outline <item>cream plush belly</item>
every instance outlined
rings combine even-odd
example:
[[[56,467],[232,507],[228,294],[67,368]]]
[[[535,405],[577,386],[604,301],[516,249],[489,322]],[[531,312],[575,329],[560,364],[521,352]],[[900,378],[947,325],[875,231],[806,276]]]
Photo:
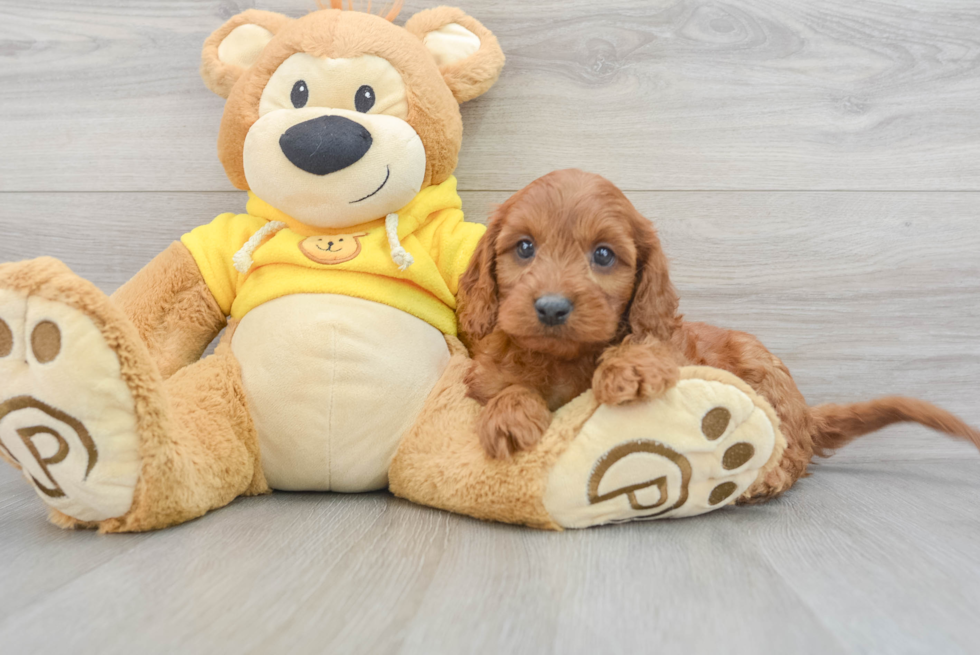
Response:
[[[232,348],[241,365],[244,384],[260,442],[262,467],[270,487],[285,490],[326,490],[357,492],[387,487],[389,465],[403,434],[411,427],[429,393],[448,364],[449,354],[443,334],[427,323],[407,313],[379,303],[346,296],[326,294],[296,294],[267,302],[249,312],[241,321],[233,337]]]

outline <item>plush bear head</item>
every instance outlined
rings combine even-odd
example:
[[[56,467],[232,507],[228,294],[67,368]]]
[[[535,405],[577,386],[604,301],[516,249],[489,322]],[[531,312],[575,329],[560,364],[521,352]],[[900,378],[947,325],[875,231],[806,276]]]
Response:
[[[459,9],[442,7],[419,12],[400,27],[392,24],[397,7],[385,17],[341,8],[342,0],[332,0],[333,8],[316,11],[297,19],[266,11],[248,10],[231,19],[207,39],[202,54],[202,76],[211,90],[227,99],[219,135],[218,153],[230,180],[298,221],[319,228],[348,228],[386,215],[408,204],[422,188],[445,181],[455,169],[463,133],[459,104],[482,94],[496,81],[505,59],[494,35]]]

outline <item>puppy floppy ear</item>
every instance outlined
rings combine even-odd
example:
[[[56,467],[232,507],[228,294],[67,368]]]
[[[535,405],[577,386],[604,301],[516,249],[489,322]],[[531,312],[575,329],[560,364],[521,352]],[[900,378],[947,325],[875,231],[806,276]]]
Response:
[[[458,8],[438,7],[420,12],[409,19],[404,27],[423,41],[439,68],[444,80],[459,104],[484,94],[496,81],[504,64],[504,55],[495,36],[480,23]]]
[[[291,21],[289,17],[273,12],[249,9],[231,18],[206,40],[202,52],[201,75],[207,87],[219,96],[227,98],[234,84],[243,73],[254,64],[265,47],[278,31]]]
[[[677,313],[679,306],[679,299],[675,289],[669,278],[669,267],[667,259],[662,250],[658,235],[651,222],[638,213],[634,208],[630,207],[633,215],[632,219],[635,245],[637,249],[637,269],[633,295],[627,313],[628,324],[630,333],[639,336],[650,335],[663,342],[668,342],[676,329],[681,325],[682,317]]]
[[[491,333],[496,328],[498,308],[498,290],[496,280],[496,242],[501,230],[502,221],[502,208],[499,208],[489,222],[488,229],[479,242],[466,270],[460,279],[457,301],[460,337],[464,344],[470,346]]]

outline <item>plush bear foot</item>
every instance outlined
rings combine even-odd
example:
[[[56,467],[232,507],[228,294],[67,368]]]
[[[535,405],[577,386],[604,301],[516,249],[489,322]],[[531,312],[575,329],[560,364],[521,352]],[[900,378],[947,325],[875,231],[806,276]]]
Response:
[[[122,375],[119,357],[103,333],[107,318],[99,315],[98,306],[110,302],[93,285],[75,276],[57,261],[46,259],[0,266],[0,455],[21,469],[42,500],[52,508],[80,522],[95,522],[125,514],[131,506],[140,470],[137,418],[133,396]]]
[[[686,517],[704,513],[734,502],[765,471],[776,465],[786,445],[771,407],[740,380],[720,370],[695,367],[682,369],[682,380],[657,399],[623,406],[599,406],[557,461],[548,475],[543,504],[555,522],[563,527],[585,527],[598,524],[643,519]]]

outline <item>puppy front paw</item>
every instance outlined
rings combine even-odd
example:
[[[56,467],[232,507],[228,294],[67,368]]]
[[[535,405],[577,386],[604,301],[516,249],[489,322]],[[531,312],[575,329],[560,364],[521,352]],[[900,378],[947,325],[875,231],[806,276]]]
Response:
[[[679,368],[672,362],[646,358],[640,358],[634,361],[627,357],[615,357],[603,361],[596,370],[593,377],[592,388],[598,402],[609,405],[618,405],[637,400],[654,398],[660,396],[668,389],[676,384],[679,374]]]
[[[530,449],[538,443],[551,422],[551,414],[542,398],[529,390],[511,387],[490,399],[480,414],[478,432],[482,446],[487,454],[493,459],[505,459],[516,452]]]

